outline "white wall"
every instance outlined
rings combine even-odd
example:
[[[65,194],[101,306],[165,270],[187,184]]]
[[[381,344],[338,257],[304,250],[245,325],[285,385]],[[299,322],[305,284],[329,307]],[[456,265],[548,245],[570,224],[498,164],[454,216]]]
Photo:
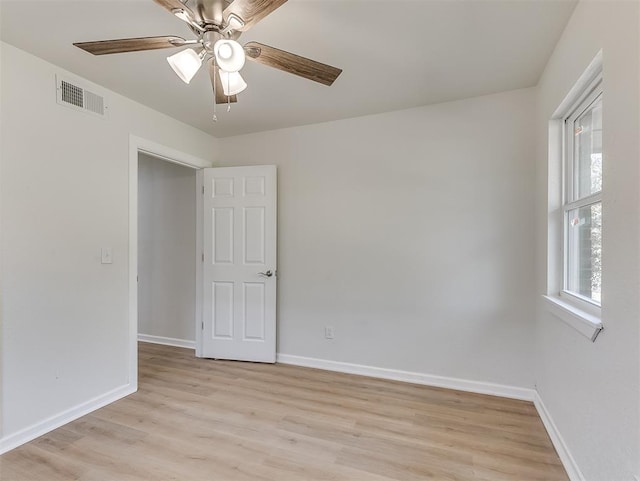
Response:
[[[278,164],[278,273],[278,349],[280,353],[532,388],[533,295],[534,284],[533,241],[534,138],[530,127],[535,110],[533,90],[521,90],[496,95],[373,116],[221,139],[221,165]],[[324,340],[324,326],[335,327],[335,341]]]
[[[603,306],[602,319],[605,329],[594,344],[553,316],[540,309],[537,319],[536,383],[540,395],[584,477],[587,481],[620,481],[633,480],[633,473],[640,476],[640,277],[639,222],[640,216],[639,123],[640,107],[639,84],[639,2],[601,2],[582,1],[577,7],[548,65],[539,85],[537,129],[539,152],[537,162],[537,265],[538,269],[537,294],[547,293],[547,128],[549,119],[599,50],[603,49],[604,93],[604,124],[603,263]]]
[[[138,220],[139,224],[138,251],[138,333],[145,335],[191,341],[195,341],[196,261],[196,170],[164,161],[141,153],[139,157],[138,194]]]
[[[107,92],[111,116],[104,120],[57,105],[55,98],[55,76],[61,69],[4,43],[1,47],[1,105],[2,133],[1,157],[2,251],[2,366],[3,434],[5,438],[129,383],[128,274],[128,182],[129,134],[135,135],[205,159],[214,160],[217,143],[212,137],[113,93]],[[100,247],[113,248],[113,265],[100,265]]]

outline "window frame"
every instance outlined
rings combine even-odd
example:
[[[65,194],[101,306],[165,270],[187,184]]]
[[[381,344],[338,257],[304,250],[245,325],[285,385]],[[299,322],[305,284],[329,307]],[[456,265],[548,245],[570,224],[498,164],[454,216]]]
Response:
[[[605,98],[606,80],[603,74],[603,53],[601,49],[569,90],[549,119],[548,143],[547,212],[547,275],[545,292],[541,297],[541,308],[594,343],[604,328],[602,321],[602,308],[577,296],[570,292],[565,291],[565,276],[567,271],[565,267],[566,251],[565,240],[567,223],[565,209],[568,191],[566,182],[568,169],[567,150],[566,120],[575,115],[587,98],[593,95],[592,102],[600,93],[594,94],[597,88]],[[610,135],[605,130],[602,137],[604,151]],[[584,112],[591,102],[589,102],[580,113]],[[606,105],[603,114],[606,116]],[[606,266],[602,264],[603,272]]]
[[[563,119],[562,130],[562,204],[561,212],[563,229],[562,227],[561,288],[558,294],[561,299],[569,303],[593,316],[600,317],[602,304],[568,289],[569,263],[569,212],[576,209],[602,203],[603,187],[598,192],[576,199],[575,191],[576,187],[575,166],[575,147],[574,122],[599,100],[603,98],[604,93],[602,79],[602,71],[581,91],[581,93],[571,105]]]

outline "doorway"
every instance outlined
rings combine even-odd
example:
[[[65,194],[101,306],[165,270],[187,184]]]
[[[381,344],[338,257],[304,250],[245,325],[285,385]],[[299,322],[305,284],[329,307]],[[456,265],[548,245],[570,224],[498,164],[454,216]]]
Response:
[[[187,331],[188,322],[162,321],[159,326],[145,319],[141,323],[142,329],[149,330],[154,325],[152,333],[140,332],[142,340],[195,348],[195,357],[221,357],[218,349],[212,354],[203,353],[203,338],[205,330],[211,339],[218,340],[220,327],[230,324],[231,315],[240,323],[237,334],[226,336],[239,348],[252,344],[256,350],[265,350],[258,357],[253,351],[250,357],[253,361],[274,362],[276,355],[275,283],[276,272],[276,195],[277,187],[275,166],[238,167],[222,169],[210,169],[210,162],[147,140],[131,135],[129,156],[129,383],[137,387],[138,375],[138,313],[154,317],[152,305],[155,301],[146,299],[147,294],[138,291],[139,248],[147,248],[153,233],[145,233],[139,246],[139,162],[146,169],[149,163],[176,164],[190,170],[189,176],[194,174],[196,187],[192,192],[195,209],[195,229],[185,228],[190,234],[195,232],[195,249],[189,247],[195,272],[195,293],[182,290],[181,299],[192,299],[193,310],[187,308],[177,315],[187,318],[193,314],[192,331]],[[242,289],[238,291],[237,302],[204,302],[204,264],[221,266],[226,261],[218,256],[226,242],[225,237],[213,233],[235,232],[232,237],[241,242],[234,250],[245,255],[237,264],[251,270],[251,278],[237,280]],[[165,240],[164,253],[155,254],[156,260],[143,258],[142,265],[149,264],[148,273],[141,273],[141,279],[147,286],[158,278],[174,276],[173,269],[154,276],[156,266],[165,262],[166,251],[171,252],[172,241]],[[217,208],[219,214],[228,213],[236,207],[240,208],[237,213],[239,231],[212,229],[211,224],[204,237],[203,222],[205,218],[223,221],[225,215],[210,217]],[[213,293],[212,289],[230,283],[229,279],[218,280],[209,277],[207,293]],[[236,190],[239,196],[237,206],[223,206],[216,203],[228,200]],[[203,316],[203,304],[214,308],[216,315]],[[166,218],[158,221],[166,228],[182,234],[182,227],[166,227]],[[203,240],[210,237],[215,240],[205,252]],[[244,354],[236,352],[229,359],[249,359]],[[151,206],[159,203],[154,196],[143,201]],[[209,205],[208,215],[203,215],[204,204]],[[209,179],[206,188],[204,178],[208,171]],[[139,310],[139,293],[142,304]],[[154,189],[145,185],[142,189]],[[210,206],[205,199],[214,202]],[[219,311],[226,306],[227,312]]]
[[[196,169],[170,162],[146,153],[139,153],[138,160],[138,340],[195,349],[196,281],[196,197]]]
[[[129,328],[127,336],[129,344],[128,364],[129,368],[129,384],[137,387],[138,379],[138,191],[139,157],[143,154],[149,155],[157,161],[179,165],[192,170],[195,174],[197,187],[193,193],[197,219],[202,217],[201,204],[197,202],[197,193],[202,187],[201,169],[213,166],[212,162],[137,136],[130,135],[129,146],[129,254],[128,262],[129,280],[129,308],[128,312]],[[193,321],[193,331],[196,337],[196,354],[198,351],[198,342],[201,331],[195,327],[201,323],[201,304],[202,292],[201,285],[202,273],[200,256],[194,255],[192,262],[196,270],[196,286],[195,315]],[[202,252],[202,232],[201,223],[197,222],[195,252]]]

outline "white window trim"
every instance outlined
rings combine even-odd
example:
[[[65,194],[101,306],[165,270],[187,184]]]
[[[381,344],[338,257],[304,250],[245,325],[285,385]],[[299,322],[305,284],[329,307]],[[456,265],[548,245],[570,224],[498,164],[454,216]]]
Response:
[[[559,162],[559,167],[556,172],[560,175],[559,182],[555,181],[550,167],[549,187],[556,186],[560,187],[555,194],[550,191],[549,210],[561,215],[561,229],[551,215],[549,226],[551,230],[549,238],[548,253],[558,252],[560,257],[558,265],[554,260],[555,254],[548,259],[548,269],[547,294],[542,296],[543,308],[593,342],[604,328],[601,317],[602,310],[600,306],[564,290],[565,282],[565,226],[565,209],[567,205],[566,166],[565,158],[567,146],[565,136],[565,120],[572,116],[583,102],[588,98],[596,98],[600,93],[594,95],[595,89],[602,89],[602,51],[600,51],[560,105],[551,119],[549,134],[558,143],[554,148],[550,142],[550,162]],[[592,197],[601,202],[601,192]],[[590,198],[591,203],[595,200]]]
[[[565,299],[558,296],[542,295],[546,310],[575,329],[593,342],[594,342],[600,333],[604,328],[599,315],[595,315],[577,307],[575,303],[568,303]]]

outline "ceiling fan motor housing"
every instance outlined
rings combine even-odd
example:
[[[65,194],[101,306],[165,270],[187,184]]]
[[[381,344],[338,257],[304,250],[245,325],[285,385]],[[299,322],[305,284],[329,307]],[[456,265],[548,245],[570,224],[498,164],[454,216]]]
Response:
[[[214,55],[214,46],[218,40],[223,38],[221,34],[217,31],[212,30],[208,30],[202,34],[201,41],[202,45],[209,54]]]

